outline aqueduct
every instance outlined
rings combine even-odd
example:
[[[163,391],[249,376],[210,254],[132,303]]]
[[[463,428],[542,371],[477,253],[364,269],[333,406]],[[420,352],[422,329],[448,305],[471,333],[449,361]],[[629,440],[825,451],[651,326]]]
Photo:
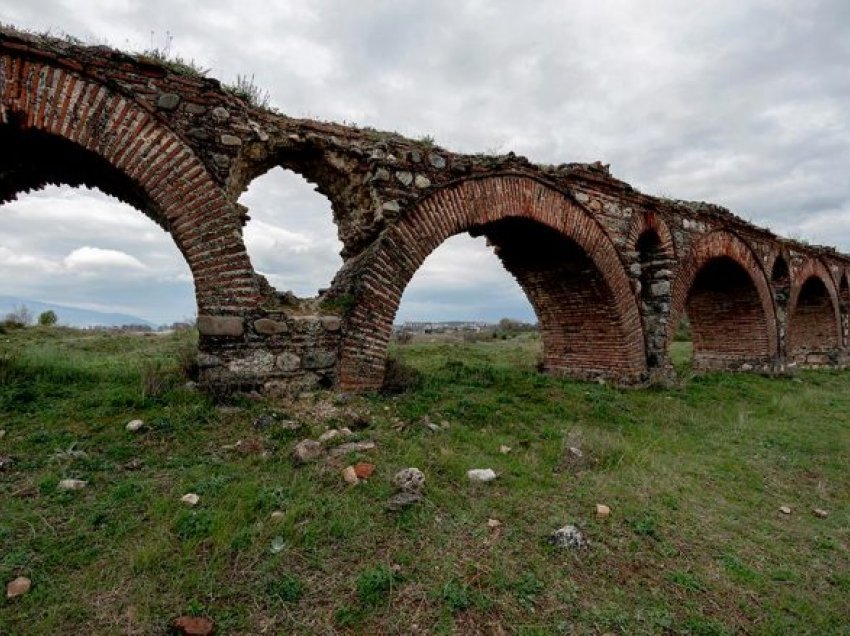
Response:
[[[427,256],[446,239],[461,232],[486,236],[506,269],[516,278],[535,310],[541,329],[544,371],[636,385],[665,378],[673,372],[668,351],[681,315],[691,319],[697,368],[771,372],[794,366],[843,366],[850,360],[848,329],[850,258],[831,249],[782,239],[711,204],[669,200],[646,195],[614,178],[603,164],[534,165],[520,156],[463,155],[391,133],[289,117],[251,106],[213,80],[137,55],[2,29],[0,39],[0,203],[50,183],[94,186],[139,209],[170,233],[194,276],[200,338],[199,363],[204,383],[286,392],[316,385],[363,391],[381,386],[393,320],[404,288]],[[249,214],[236,200],[254,179],[278,165],[303,176],[331,201],[345,262],[329,287],[316,298],[302,299],[275,290],[253,269],[241,236]]]

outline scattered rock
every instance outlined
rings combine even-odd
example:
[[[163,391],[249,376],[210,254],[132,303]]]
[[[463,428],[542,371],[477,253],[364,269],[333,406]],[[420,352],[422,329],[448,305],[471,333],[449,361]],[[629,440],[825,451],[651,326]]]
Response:
[[[354,465],[354,469],[356,476],[360,479],[369,479],[373,473],[375,469],[375,465],[370,463],[361,462]]]
[[[321,457],[324,453],[324,448],[319,442],[309,439],[305,439],[297,443],[293,452],[293,458],[297,463],[304,464],[314,461]]]
[[[0,471],[4,471],[8,469],[12,465],[13,461],[12,457],[6,456],[0,456]]]
[[[490,530],[494,530],[502,526],[502,522],[498,521],[500,520],[490,518],[487,522],[487,525]]]
[[[181,502],[191,507],[196,506],[199,502],[200,498],[198,494],[192,493],[187,493],[181,497]]]
[[[6,430],[4,429],[0,429],[0,439],[2,439],[4,438],[6,434]]]
[[[792,511],[790,507],[785,505],[784,505],[779,508],[779,512],[786,515],[790,515]]]
[[[181,616],[173,621],[172,626],[174,631],[185,636],[208,636],[212,634],[214,630],[214,623],[210,618],[195,616]]]
[[[493,469],[488,468],[486,469],[472,469],[467,472],[467,476],[470,481],[477,482],[488,482],[497,478],[497,475]]]
[[[402,491],[394,495],[387,501],[386,508],[391,511],[399,511],[421,501],[422,497],[421,493],[415,492],[410,492]]]
[[[144,428],[145,425],[143,420],[139,419],[133,419],[126,424],[126,430],[132,432],[137,432]]]
[[[813,509],[813,514],[818,517],[820,518],[824,518],[828,517],[829,512],[823,509],[815,508],[817,509]]]
[[[367,451],[376,448],[375,442],[371,441],[362,441],[360,442],[351,442],[342,444],[331,449],[329,452],[332,457],[336,457],[347,454],[347,453]]]
[[[342,471],[342,475],[345,482],[350,485],[357,485],[359,482],[359,478],[354,467],[355,466],[348,466]]]
[[[564,549],[579,549],[586,546],[586,540],[582,532],[574,525],[566,525],[561,528],[553,532],[549,537],[549,541],[556,547]]]
[[[18,597],[24,595],[30,590],[32,583],[28,577],[19,576],[7,584],[6,593],[6,597],[9,599]]]
[[[576,447],[569,447],[568,450],[569,455],[573,456],[577,459],[582,459],[584,456],[583,452],[578,448]]]
[[[500,448],[500,453],[503,454],[507,454],[511,452],[512,448],[509,446],[505,445],[501,445]]]
[[[59,482],[57,488],[60,490],[80,490],[85,488],[88,484],[88,482],[84,480],[74,479],[64,479]]]
[[[425,481],[425,476],[420,470],[414,467],[399,470],[392,478],[391,483],[395,488],[402,492],[413,493],[419,494],[424,487]]]
[[[270,550],[271,554],[276,554],[281,552],[285,548],[286,544],[282,536],[275,536],[271,543]]]
[[[143,461],[138,458],[134,458],[127,462],[123,465],[124,469],[129,471],[133,471],[141,469],[143,465]]]
[[[323,443],[331,441],[339,437],[344,437],[351,436],[352,434],[351,430],[347,428],[342,428],[340,429],[330,429],[326,431],[319,437],[319,441]]]
[[[275,510],[277,511],[272,512],[270,516],[271,520],[276,521],[282,520],[285,516],[284,512],[279,510]]]
[[[601,504],[596,504],[596,516],[601,518],[605,518],[609,516],[611,511],[607,505]]]

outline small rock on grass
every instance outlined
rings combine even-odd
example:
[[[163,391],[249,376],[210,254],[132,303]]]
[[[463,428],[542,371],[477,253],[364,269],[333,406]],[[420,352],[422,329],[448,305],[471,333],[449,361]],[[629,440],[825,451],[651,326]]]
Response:
[[[502,524],[499,520],[490,518],[487,522],[487,525],[490,530],[494,530],[497,529],[502,526]]]
[[[813,514],[818,517],[820,518],[824,518],[828,517],[829,512],[823,509],[815,508],[817,509],[813,509]]]
[[[500,453],[503,454],[507,454],[511,452],[512,448],[509,446],[505,445],[501,445],[500,448]]]
[[[126,430],[130,432],[137,432],[143,429],[145,425],[143,420],[139,419],[133,419],[126,424]]]
[[[208,636],[212,634],[214,629],[214,623],[210,618],[195,616],[181,616],[173,621],[172,628],[179,634],[186,636]]]
[[[10,599],[24,595],[30,590],[32,583],[28,577],[19,576],[7,584],[6,593],[6,597]]]
[[[609,517],[611,510],[607,505],[601,504],[596,504],[596,516],[602,518]]]
[[[275,521],[279,521],[285,517],[285,513],[282,511],[278,510],[273,512],[272,512],[270,516],[271,520]]]
[[[477,482],[488,482],[497,478],[497,475],[493,469],[488,468],[486,469],[472,469],[467,472],[467,476],[470,481]]]
[[[354,469],[356,476],[360,479],[369,479],[373,473],[375,469],[375,465],[371,463],[362,462],[354,465]]]
[[[345,482],[350,485],[357,485],[359,482],[359,478],[354,467],[355,466],[347,466],[342,472],[342,476]]]
[[[12,465],[13,461],[12,457],[6,456],[0,456],[0,471],[6,470]]]
[[[579,549],[586,546],[586,539],[580,529],[574,525],[569,524],[558,529],[549,536],[550,543],[559,548],[566,549]]]
[[[375,442],[371,441],[362,441],[360,442],[353,442],[345,443],[330,449],[329,454],[333,457],[337,457],[352,452],[359,452],[371,450],[376,448]]]
[[[421,493],[415,492],[410,492],[402,491],[389,498],[386,505],[387,509],[391,511],[399,511],[421,501],[422,497]]]
[[[88,482],[84,480],[74,479],[64,479],[59,482],[57,486],[58,490],[80,490],[85,488],[88,484]]]
[[[198,504],[200,499],[199,495],[192,493],[187,493],[181,497],[181,502],[191,507],[192,507]]]
[[[425,477],[423,473],[417,468],[411,467],[398,471],[392,478],[391,483],[395,488],[402,492],[414,493],[419,494],[424,487]]]
[[[784,505],[779,508],[779,512],[786,515],[790,515],[792,511],[790,507],[785,505]]]
[[[6,430],[4,429],[0,429],[0,439],[2,439],[4,438],[6,434]]]
[[[308,463],[314,461],[323,455],[325,451],[322,445],[317,441],[309,439],[306,439],[299,442],[296,445],[293,452],[293,457],[296,462],[302,464]]]

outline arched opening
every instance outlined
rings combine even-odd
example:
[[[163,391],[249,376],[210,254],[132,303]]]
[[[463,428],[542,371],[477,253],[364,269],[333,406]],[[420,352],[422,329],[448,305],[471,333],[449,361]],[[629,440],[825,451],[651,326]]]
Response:
[[[55,310],[62,325],[77,326],[138,324],[152,326],[194,319],[196,308],[192,273],[171,236],[162,229],[169,225],[165,217],[141,189],[127,175],[96,154],[68,140],[38,130],[21,128],[13,116],[8,124],[0,127],[0,212],[0,277],[3,281],[4,308],[10,304],[27,305],[37,313],[41,308]]]
[[[387,346],[400,299],[410,280],[428,256],[451,236],[466,233],[486,237],[509,273],[516,279],[537,315],[544,350],[542,367],[549,372],[583,378],[607,378],[624,384],[645,381],[646,363],[640,316],[628,276],[613,244],[593,218],[557,191],[542,183],[511,175],[466,180],[436,192],[407,213],[381,237],[372,249],[348,263],[337,279],[346,283],[352,297],[339,362],[340,385],[349,390],[380,387]]]
[[[253,181],[239,201],[249,209],[250,219],[244,229],[244,241],[250,258],[257,272],[266,277],[270,284],[281,292],[289,292],[301,297],[313,297],[326,287],[342,264],[340,255],[342,244],[338,238],[330,201],[316,191],[316,187],[295,172],[276,167]]]
[[[740,364],[765,360],[771,355],[768,322],[754,282],[741,264],[729,257],[716,257],[708,260],[698,272],[689,291],[685,305],[685,312],[689,319],[693,346],[693,363],[696,368],[705,369],[726,368]]]
[[[788,329],[789,351],[792,355],[797,355],[823,351],[839,346],[840,339],[836,321],[835,308],[827,286],[819,276],[813,275],[807,278],[801,287],[790,316]]]

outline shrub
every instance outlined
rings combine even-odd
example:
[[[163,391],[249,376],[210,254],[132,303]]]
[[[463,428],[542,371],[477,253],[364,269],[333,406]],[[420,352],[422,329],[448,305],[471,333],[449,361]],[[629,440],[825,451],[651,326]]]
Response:
[[[58,317],[56,313],[52,310],[47,310],[38,315],[38,324],[42,326],[53,326],[58,322]]]
[[[7,314],[4,321],[7,327],[18,328],[24,327],[30,325],[33,320],[33,313],[23,304]]]

